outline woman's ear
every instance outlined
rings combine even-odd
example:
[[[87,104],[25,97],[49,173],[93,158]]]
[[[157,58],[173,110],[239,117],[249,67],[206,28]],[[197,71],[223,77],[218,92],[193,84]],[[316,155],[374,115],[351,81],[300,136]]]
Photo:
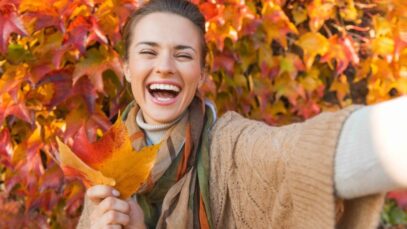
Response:
[[[123,72],[126,79],[129,83],[131,82],[130,71],[129,66],[126,60],[123,64]]]

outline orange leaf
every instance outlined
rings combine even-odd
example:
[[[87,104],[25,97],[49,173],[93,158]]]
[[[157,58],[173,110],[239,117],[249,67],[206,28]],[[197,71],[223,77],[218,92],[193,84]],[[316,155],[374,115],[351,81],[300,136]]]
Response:
[[[79,157],[74,154],[68,146],[63,143],[57,138],[58,147],[60,152],[59,155],[60,164],[65,174],[71,176],[77,176],[83,179],[84,183],[88,186],[95,184],[101,184],[114,186],[116,183],[114,179],[106,177],[99,171],[93,169],[83,162]]]
[[[74,144],[72,148],[79,160],[88,166],[95,170],[100,171],[103,176],[114,179],[115,183],[114,187],[121,193],[121,197],[125,199],[129,197],[138,190],[141,185],[146,181],[153,166],[160,144],[145,147],[138,152],[133,149],[129,135],[125,126],[119,117],[117,122],[111,127],[99,141],[92,143],[88,142],[85,131],[81,129],[74,139]],[[94,185],[99,183],[94,180],[90,180],[90,184]],[[73,166],[73,170],[79,167]],[[86,173],[84,175],[90,175]],[[65,161],[64,163],[69,163]]]

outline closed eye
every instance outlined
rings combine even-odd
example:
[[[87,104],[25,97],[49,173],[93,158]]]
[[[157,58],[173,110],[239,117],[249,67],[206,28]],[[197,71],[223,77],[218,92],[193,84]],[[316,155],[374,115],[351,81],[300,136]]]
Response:
[[[178,58],[190,60],[194,59],[193,58],[191,55],[185,54],[179,54],[175,56]]]
[[[156,52],[149,50],[142,50],[138,53],[140,54],[145,55],[156,55]]]

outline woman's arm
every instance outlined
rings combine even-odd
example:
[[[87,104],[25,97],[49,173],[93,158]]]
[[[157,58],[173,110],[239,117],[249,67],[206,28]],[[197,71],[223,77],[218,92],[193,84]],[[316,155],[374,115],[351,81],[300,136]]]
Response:
[[[375,193],[378,193],[407,187],[407,95],[400,98],[370,106],[365,107],[355,112],[349,117],[345,123],[341,134],[335,159],[335,186],[338,196],[346,199],[355,198]]]

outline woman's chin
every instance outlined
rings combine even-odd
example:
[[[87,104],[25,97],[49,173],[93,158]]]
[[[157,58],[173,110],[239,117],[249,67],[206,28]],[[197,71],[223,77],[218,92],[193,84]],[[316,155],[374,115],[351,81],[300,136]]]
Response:
[[[182,113],[177,112],[179,107],[175,106],[158,106],[155,104],[151,105],[153,106],[145,106],[143,110],[143,115],[148,117],[144,117],[145,121],[152,124],[161,124],[170,123],[178,118]]]

